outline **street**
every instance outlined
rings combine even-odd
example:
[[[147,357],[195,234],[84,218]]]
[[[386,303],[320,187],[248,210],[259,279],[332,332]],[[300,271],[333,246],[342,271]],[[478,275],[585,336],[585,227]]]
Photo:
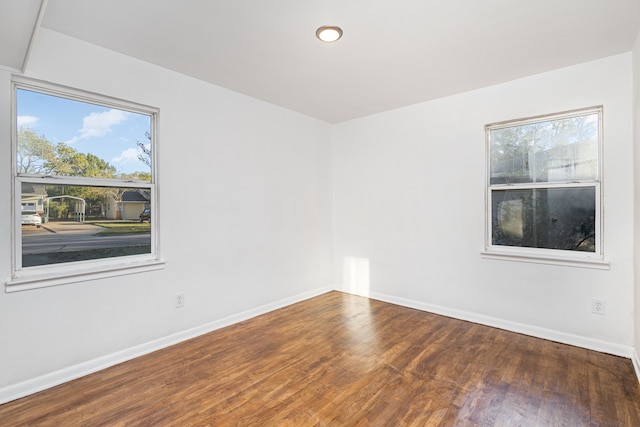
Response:
[[[150,245],[151,239],[150,234],[132,234],[110,235],[101,236],[95,234],[105,229],[90,224],[74,223],[49,223],[40,228],[24,226],[22,228],[22,255],[41,254],[68,251],[72,251],[144,245]]]

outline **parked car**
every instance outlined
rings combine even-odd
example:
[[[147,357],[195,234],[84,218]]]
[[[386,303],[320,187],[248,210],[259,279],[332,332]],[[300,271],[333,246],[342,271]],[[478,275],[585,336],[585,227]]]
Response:
[[[40,215],[35,211],[22,211],[21,220],[22,225],[34,225],[38,228],[40,228],[42,223],[42,219]]]
[[[150,222],[151,218],[151,212],[150,208],[145,208],[139,216],[140,223],[146,220]]]

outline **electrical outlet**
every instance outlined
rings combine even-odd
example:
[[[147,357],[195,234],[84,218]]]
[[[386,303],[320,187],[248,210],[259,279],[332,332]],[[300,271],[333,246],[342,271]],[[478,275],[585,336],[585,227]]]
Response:
[[[602,315],[606,315],[606,300],[597,298],[593,298],[592,301],[592,313]]]
[[[179,308],[184,307],[184,299],[185,297],[183,292],[178,292],[180,293],[176,293],[175,298],[175,308]]]

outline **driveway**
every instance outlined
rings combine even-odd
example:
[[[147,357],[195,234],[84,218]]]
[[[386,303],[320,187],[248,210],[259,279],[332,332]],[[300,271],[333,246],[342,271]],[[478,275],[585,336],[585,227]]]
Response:
[[[104,230],[104,228],[90,224],[85,223],[68,221],[63,222],[53,221],[49,221],[41,227],[50,232],[56,233],[73,234],[90,234],[92,235]]]

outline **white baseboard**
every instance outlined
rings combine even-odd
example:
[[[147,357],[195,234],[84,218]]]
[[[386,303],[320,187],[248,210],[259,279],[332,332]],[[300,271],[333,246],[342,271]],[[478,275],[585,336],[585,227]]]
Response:
[[[5,387],[0,389],[0,404],[8,402],[67,382],[115,365],[199,336],[210,332],[296,303],[331,291],[335,288],[327,286],[270,303],[183,331],[179,332],[126,349],[34,378],[26,381]]]
[[[378,293],[370,293],[370,298],[428,312],[510,331],[561,343],[596,351],[633,359],[634,347],[580,336],[558,331],[492,317],[422,302]],[[635,370],[638,372],[638,365]]]
[[[328,286],[270,303],[180,332],[66,368],[0,389],[0,404],[5,403],[44,390],[150,353],[207,333],[293,304],[334,290],[334,287]],[[582,337],[561,332],[463,311],[379,293],[373,293],[367,297],[381,301],[494,327],[580,347],[624,357],[631,359],[639,382],[640,382],[640,358],[636,350],[632,347]],[[340,289],[335,289],[343,292],[350,293]]]
[[[636,349],[634,348],[632,357],[631,357],[637,378],[640,384],[640,358],[638,353]]]

